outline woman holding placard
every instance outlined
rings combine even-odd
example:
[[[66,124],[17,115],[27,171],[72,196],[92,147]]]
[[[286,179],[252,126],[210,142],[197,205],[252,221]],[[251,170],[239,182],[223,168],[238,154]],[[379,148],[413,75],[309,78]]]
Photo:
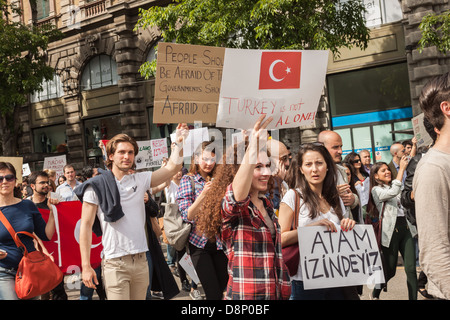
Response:
[[[400,162],[400,166],[396,178],[392,181],[392,174],[387,164],[383,162],[377,162],[372,166],[370,174],[370,192],[367,210],[370,218],[375,219],[382,217],[381,224],[381,247],[384,257],[384,270],[386,283],[395,276],[397,266],[398,254],[400,252],[403,258],[407,280],[409,300],[417,300],[417,291],[418,287],[417,282],[415,244],[413,238],[415,235],[415,229],[406,218],[404,209],[401,204],[401,194],[403,174],[408,164],[407,156],[403,156]],[[375,288],[372,293],[372,299],[379,299],[381,288]]]
[[[355,226],[355,221],[343,216],[345,212],[344,205],[336,189],[336,177],[337,169],[329,153],[322,143],[307,143],[300,146],[299,152],[293,160],[286,177],[290,190],[286,193],[281,202],[279,214],[279,220],[281,228],[281,240],[283,248],[298,242],[298,236],[297,229],[293,229],[295,212],[297,198],[298,202],[298,227],[313,226],[323,226],[334,233],[339,227],[345,231],[350,230]],[[291,275],[291,300],[303,300],[346,299],[342,288],[332,288],[305,290],[303,284],[302,270],[299,263],[296,275]],[[295,197],[298,192],[299,198]]]

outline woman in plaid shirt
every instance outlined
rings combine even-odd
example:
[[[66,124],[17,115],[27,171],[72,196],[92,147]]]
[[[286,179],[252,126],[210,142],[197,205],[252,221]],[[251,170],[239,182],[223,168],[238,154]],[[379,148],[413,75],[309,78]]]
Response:
[[[203,142],[197,149],[192,158],[190,172],[182,178],[177,193],[176,198],[183,220],[192,224],[191,231],[189,237],[189,248],[192,261],[208,300],[218,300],[222,299],[228,277],[226,269],[227,263],[227,259],[223,251],[222,242],[218,233],[207,236],[197,228],[197,221],[203,214],[203,207],[206,192],[211,189],[211,180],[215,172],[216,165],[215,154],[211,142]]]
[[[271,162],[266,153],[266,137],[262,137],[265,129],[272,119],[270,118],[264,122],[264,116],[262,116],[255,125],[250,138],[250,142],[241,165],[237,164],[237,151],[239,147],[234,147],[234,164],[225,164],[220,166],[212,186],[215,194],[210,196],[215,197],[220,209],[211,202],[206,204],[206,212],[204,216],[214,228],[222,227],[222,239],[228,259],[228,273],[229,277],[225,299],[232,300],[267,300],[288,299],[290,294],[290,283],[287,269],[282,259],[280,228],[271,201],[262,195],[268,188],[271,175]],[[225,194],[223,200],[218,196]],[[258,147],[258,140],[261,136],[260,143]],[[217,217],[217,213],[221,213],[221,216]],[[228,187],[224,184],[229,183]]]

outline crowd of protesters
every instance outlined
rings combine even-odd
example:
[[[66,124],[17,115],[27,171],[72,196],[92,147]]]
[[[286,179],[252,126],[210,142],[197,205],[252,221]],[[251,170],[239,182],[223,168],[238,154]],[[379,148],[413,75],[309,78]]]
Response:
[[[425,85],[420,98],[420,105],[425,115],[424,125],[433,140],[433,145],[417,148],[417,139],[395,142],[390,146],[391,162],[371,162],[371,151],[363,150],[343,155],[341,137],[336,131],[321,131],[316,141],[299,145],[297,154],[290,154],[291,147],[267,136],[267,127],[273,119],[261,116],[243,142],[233,145],[221,155],[209,141],[201,143],[192,156],[190,171],[183,167],[183,141],[190,132],[186,124],[178,124],[170,156],[158,170],[135,172],[134,159],[138,152],[137,141],[123,133],[113,137],[106,146],[106,169],[86,167],[79,176],[72,165],[65,166],[63,178],[57,180],[53,171],[35,171],[20,185],[16,185],[17,173],[10,163],[0,162],[0,208],[17,229],[33,232],[45,243],[56,232],[51,207],[63,201],[82,201],[80,236],[82,283],[79,299],[91,299],[95,289],[101,299],[120,300],[141,300],[159,297],[170,300],[180,292],[173,276],[180,276],[183,290],[189,291],[192,299],[227,300],[307,300],[360,299],[364,286],[331,287],[322,289],[305,289],[301,263],[295,266],[294,271],[288,270],[282,249],[298,242],[298,227],[319,226],[331,231],[349,232],[357,225],[381,221],[380,250],[382,254],[385,282],[369,292],[371,299],[380,299],[389,282],[396,275],[399,253],[403,259],[409,300],[416,300],[419,293],[427,298],[450,299],[450,238],[449,234],[450,160],[450,79],[447,73]],[[182,219],[191,226],[186,248],[181,251],[174,250],[167,243],[167,254],[163,254],[160,241],[164,236],[162,225],[161,200],[178,204]],[[0,299],[14,299],[14,276],[22,254],[4,227],[0,226]],[[92,231],[102,236],[103,262],[101,267],[93,269],[90,263]],[[186,251],[190,256],[205,296],[200,295],[197,285],[178,264]],[[63,282],[47,295],[47,299],[67,299]],[[50,219],[44,222],[37,208],[50,209]],[[24,236],[24,242],[29,250],[33,250],[33,240]],[[369,186],[367,201],[361,192],[363,185]],[[419,264],[422,269],[418,278],[416,268]]]

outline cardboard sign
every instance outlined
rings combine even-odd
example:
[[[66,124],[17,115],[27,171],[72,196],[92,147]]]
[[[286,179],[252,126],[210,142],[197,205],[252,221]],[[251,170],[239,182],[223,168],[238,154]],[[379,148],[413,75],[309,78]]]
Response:
[[[155,88],[153,122],[158,123],[193,123],[198,120],[207,123],[214,123],[216,119],[225,48],[159,42],[158,46],[157,65]]]
[[[384,283],[384,276],[381,258],[372,225],[355,225],[354,229],[349,231],[345,232],[338,228],[338,232],[333,232],[327,231],[325,227],[299,227],[298,232],[300,255],[300,261],[304,285],[304,289],[312,289],[338,287],[358,285],[368,285],[369,287],[378,284]]]
[[[263,114],[275,118],[267,129],[280,129],[311,125],[315,119],[320,98],[324,87],[328,58],[328,51],[260,50],[252,50],[230,49],[226,48],[216,126],[221,127],[240,129],[251,129],[258,118]]]
[[[422,113],[417,116],[411,119],[412,122],[414,134],[417,140],[417,148],[424,145],[426,146],[430,145],[433,141],[431,137],[426,130],[424,125],[423,122],[424,118],[424,114]]]

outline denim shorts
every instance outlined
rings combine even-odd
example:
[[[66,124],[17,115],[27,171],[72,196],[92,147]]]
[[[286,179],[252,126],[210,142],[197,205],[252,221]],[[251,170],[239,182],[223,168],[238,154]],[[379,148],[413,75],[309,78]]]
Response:
[[[0,267],[0,300],[18,300],[18,298],[15,291],[15,282],[16,270],[12,269],[7,269]]]

